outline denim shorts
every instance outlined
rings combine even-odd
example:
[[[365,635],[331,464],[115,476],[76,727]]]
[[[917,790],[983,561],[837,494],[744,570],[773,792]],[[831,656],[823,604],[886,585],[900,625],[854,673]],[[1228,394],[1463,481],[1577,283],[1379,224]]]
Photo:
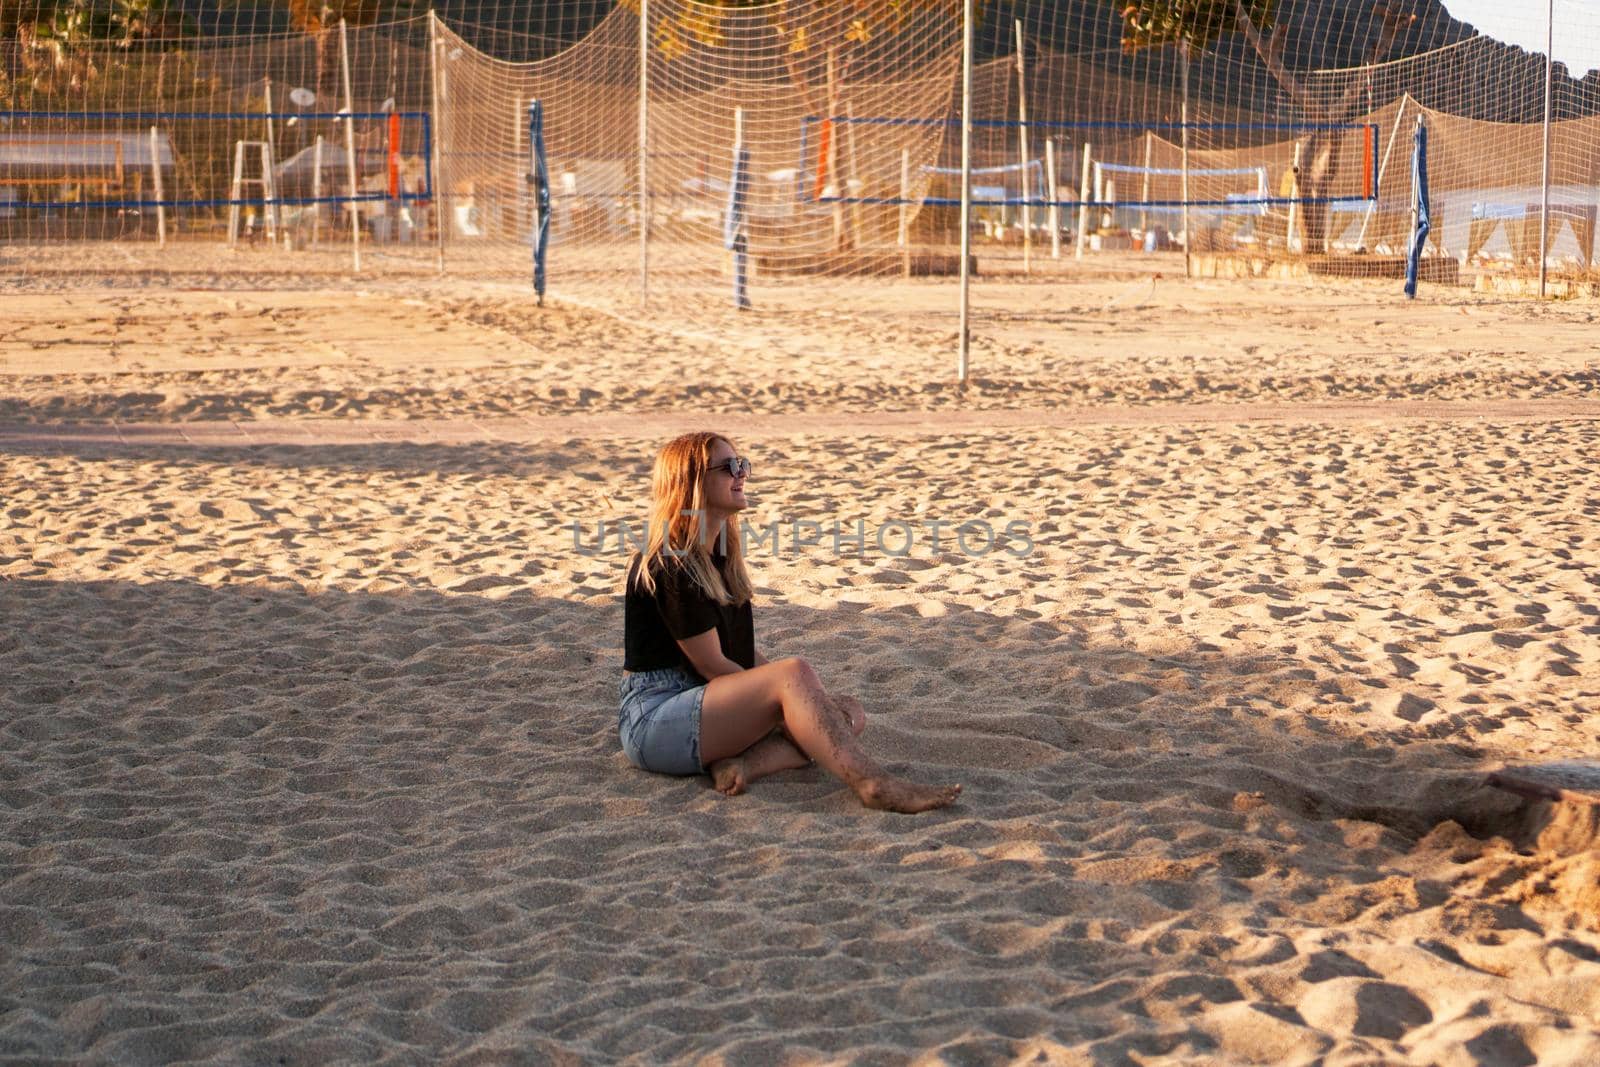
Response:
[[[622,680],[619,716],[619,735],[624,753],[638,768],[662,774],[689,775],[704,773],[700,758],[700,730],[702,706],[706,687],[680,667],[627,674]]]

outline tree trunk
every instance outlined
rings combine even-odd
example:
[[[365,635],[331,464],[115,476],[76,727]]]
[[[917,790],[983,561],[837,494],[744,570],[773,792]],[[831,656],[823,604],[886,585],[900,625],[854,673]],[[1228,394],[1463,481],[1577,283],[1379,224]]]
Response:
[[[1302,198],[1314,202],[1305,204],[1302,214],[1306,233],[1306,252],[1325,255],[1330,238],[1331,195],[1341,156],[1341,131],[1322,129],[1311,132],[1305,139],[1301,158],[1304,162],[1298,185]],[[1284,30],[1281,24],[1270,39],[1264,39],[1249,18],[1241,0],[1235,0],[1235,12],[1240,28],[1269,71],[1312,123],[1331,124],[1347,121],[1359,99],[1363,81],[1354,78],[1340,100],[1319,104],[1300,80],[1282,64],[1281,57]],[[1383,27],[1378,40],[1369,51],[1362,65],[1370,70],[1393,45],[1401,27],[1409,23],[1385,11],[1381,14]]]

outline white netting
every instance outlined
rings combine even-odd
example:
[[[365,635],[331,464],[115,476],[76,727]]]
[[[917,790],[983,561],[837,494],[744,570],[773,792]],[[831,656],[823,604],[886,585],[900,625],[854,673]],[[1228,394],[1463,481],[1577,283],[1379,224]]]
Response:
[[[838,201],[898,195],[904,152],[922,189],[922,168],[938,158],[958,60],[958,26],[943,9],[929,8],[861,41],[798,52],[776,9],[728,10],[699,38],[682,34],[648,52],[648,151],[640,154],[639,22],[635,12],[618,8],[581,42],[543,61],[507,64],[482,55],[447,28],[441,38],[442,187],[462,225],[449,235],[474,263],[527,261],[531,201],[526,187],[529,101],[541,101],[551,188],[550,262],[564,285],[581,285],[585,293],[636,298],[647,269],[651,290],[705,289],[728,272],[724,229],[736,131],[751,161],[747,228],[758,277],[779,277],[792,270],[825,269],[830,258],[895,244],[901,219],[897,208]],[[878,120],[935,118],[932,127],[827,121],[848,114]],[[675,26],[695,12],[657,3],[649,10],[662,26]],[[649,213],[648,251],[640,246],[640,208]],[[647,196],[639,197],[642,170]]]
[[[528,104],[541,102],[550,181],[548,262],[552,292],[635,303],[644,286],[686,308],[727,295],[732,267],[727,228],[735,139],[749,152],[748,193],[741,211],[757,301],[776,302],[802,274],[890,275],[852,291],[868,307],[898,275],[950,270],[958,242],[960,5],[945,2],[860,5],[850,0],[726,7],[657,0],[643,45],[637,5],[480,5],[365,27],[315,20],[307,32],[286,31],[300,9],[288,4],[266,33],[157,39],[185,25],[175,17],[133,25],[126,4],[83,24],[121,37],[101,41],[69,21],[0,23],[0,247],[14,268],[31,272],[126,269],[353,270],[433,270],[512,278],[530,274],[535,200],[530,184]],[[1278,3],[1278,33],[1223,18],[1203,48],[1189,52],[1135,35],[1123,15],[1163,5],[1083,2],[985,8],[973,81],[974,248],[982,275],[1081,270],[1113,250],[1398,255],[1411,228],[1411,137],[1420,117],[1431,131],[1432,252],[1472,268],[1526,270],[1537,264],[1544,193],[1545,60],[1471,33],[1435,5]],[[1553,85],[1549,192],[1552,266],[1571,272],[1589,267],[1600,186],[1600,84],[1557,69]],[[1555,33],[1571,47],[1600,36],[1584,21],[1562,0]],[[641,56],[649,138],[640,144]],[[102,0],[40,7],[94,13]],[[1531,31],[1542,27],[1544,10],[1524,15]]]

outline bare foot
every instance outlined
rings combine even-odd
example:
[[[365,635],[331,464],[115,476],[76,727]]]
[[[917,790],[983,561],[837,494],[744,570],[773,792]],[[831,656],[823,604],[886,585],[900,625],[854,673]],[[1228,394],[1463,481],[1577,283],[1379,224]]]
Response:
[[[745,757],[740,755],[714,762],[709,769],[715,790],[726,796],[736,796],[745,792],[747,785]]]
[[[869,808],[902,813],[916,813],[944,807],[955,802],[961,791],[962,786],[925,786],[903,779],[888,777],[866,779],[856,786],[856,792],[863,805]]]

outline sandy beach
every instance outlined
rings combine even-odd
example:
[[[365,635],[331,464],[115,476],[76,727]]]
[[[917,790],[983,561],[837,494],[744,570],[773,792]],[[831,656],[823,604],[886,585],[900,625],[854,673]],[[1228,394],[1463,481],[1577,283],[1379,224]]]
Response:
[[[0,281],[0,1061],[23,1063],[1391,1064],[1600,1063],[1600,804],[1535,802],[1486,784],[1492,771],[1600,758],[1600,387],[1593,303],[1537,303],[1434,288],[1407,304],[1394,283],[1189,282],[1167,275],[978,285],[972,382],[956,383],[950,282],[877,282],[798,285],[742,319],[710,296],[662,293],[671,312],[558,300],[537,308],[523,285],[420,278],[287,285],[245,275]],[[768,656],[802,655],[869,710],[866,744],[894,770],[965,787],[956,807],[915,818],[869,813],[821,770],[783,772],[740,797],[630,768],[615,737],[622,632],[620,523],[643,523],[653,449],[687,426],[727,427],[753,462],[750,522],[779,536],[753,550],[758,644]]]

